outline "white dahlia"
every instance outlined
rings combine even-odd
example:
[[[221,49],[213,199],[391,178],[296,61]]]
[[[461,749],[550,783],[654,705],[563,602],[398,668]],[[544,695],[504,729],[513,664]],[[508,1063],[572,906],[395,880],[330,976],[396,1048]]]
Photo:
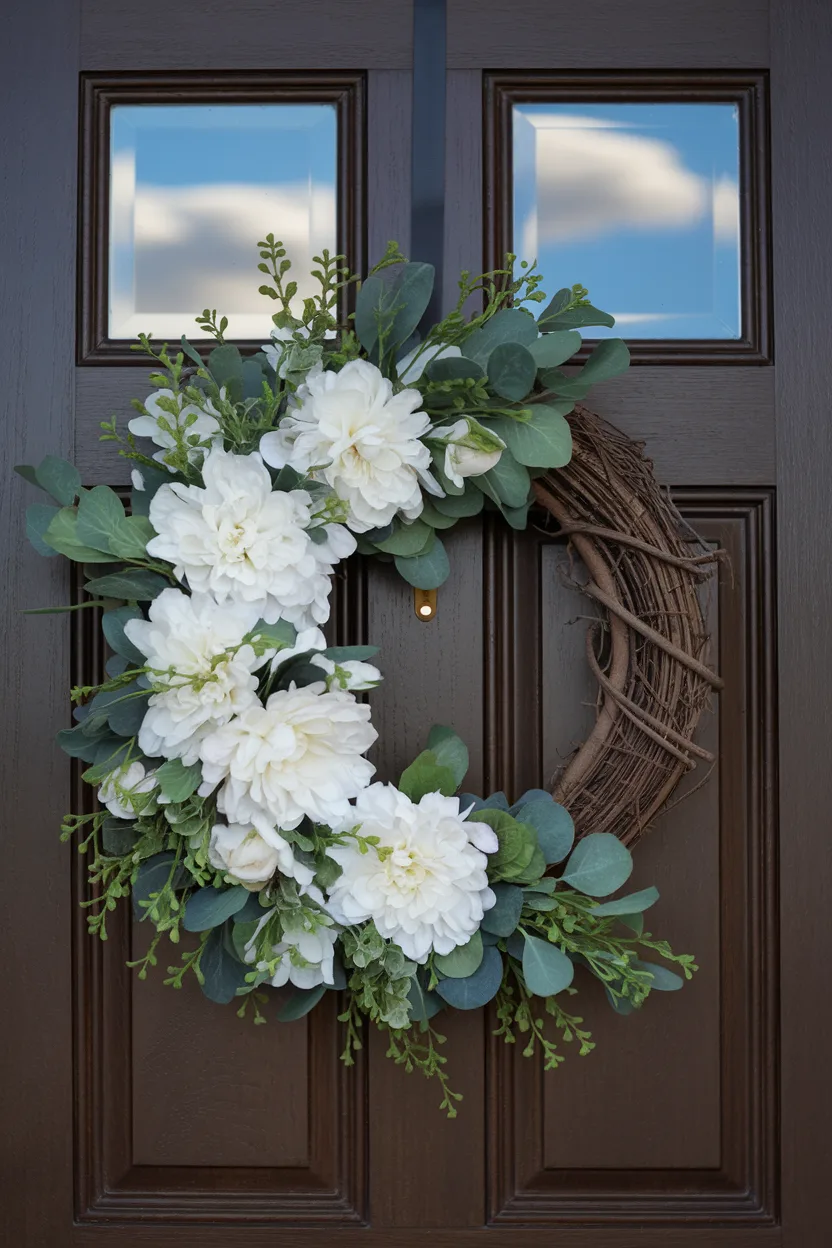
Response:
[[[269,882],[277,870],[305,885],[311,882],[314,872],[295,860],[290,844],[274,829],[262,823],[257,827],[247,824],[218,824],[212,828],[208,852],[209,861],[216,869],[224,871],[231,879],[242,884],[250,891],[258,891]]]
[[[265,817],[280,828],[295,829],[306,815],[316,823],[331,824],[349,818],[349,801],[368,784],[376,768],[362,756],[378,736],[369,722],[370,708],[357,702],[352,694],[341,691],[327,692],[324,682],[316,682],[299,689],[293,685],[270,696],[264,707],[258,703],[203,739],[200,749],[203,766],[202,795],[207,795],[222,782],[217,808],[232,822],[244,823]]]
[[[425,794],[417,805],[392,785],[376,783],[360,793],[344,829],[358,824],[361,837],[378,837],[378,847],[362,853],[354,842],[329,847],[326,853],[342,866],[342,872],[329,891],[328,908],[338,923],[351,925],[371,919],[382,936],[395,942],[408,958],[423,964],[432,950],[443,955],[466,943],[480,926],[485,911],[495,905],[495,895],[489,887],[486,873],[487,855],[499,849],[494,831],[483,823],[468,822],[459,807],[459,799],[436,793]]]
[[[144,765],[137,761],[126,763],[115,769],[105,780],[98,792],[98,799],[114,817],[121,819],[134,819],[150,802],[149,794],[156,788],[157,784],[154,771],[146,772]]]
[[[441,496],[441,490],[429,471],[432,456],[421,439],[430,429],[429,415],[419,409],[422,400],[418,390],[406,389],[394,394],[392,384],[375,366],[363,360],[352,360],[338,372],[311,370],[297,395],[298,402],[283,419],[279,430],[264,434],[259,447],[266,462],[275,467],[289,465],[297,471],[324,480],[351,509],[346,523],[357,533],[388,525],[399,512],[407,519],[415,519],[423,509],[422,487]]]
[[[257,656],[251,644],[243,644],[243,639],[254,627],[259,617],[258,607],[239,603],[218,604],[210,595],[198,593],[190,596],[179,590],[168,587],[149,605],[149,620],[129,620],[125,625],[126,636],[145,655],[154,691],[139,732],[139,746],[149,757],[181,758],[187,766],[197,761],[200,738],[254,703],[258,703],[256,671],[271,655]]]
[[[148,554],[173,564],[177,578],[186,579],[192,591],[211,593],[220,603],[229,600],[256,605],[259,614],[271,624],[281,617],[301,627],[328,620],[332,566],[355,550],[355,539],[341,524],[324,525],[325,541],[314,542],[309,531],[313,521],[313,502],[306,491],[275,492],[260,454],[236,455],[217,448],[207,455],[202,470],[204,488],[174,483],[161,485],[150,503],[150,521],[158,535],[148,543]]]
[[[269,963],[279,959],[270,980],[272,986],[281,987],[288,982],[301,989],[309,989],[322,984],[332,985],[334,981],[334,948],[338,932],[326,923],[325,917],[321,916],[322,922],[316,922],[308,917],[283,921],[280,943],[272,947],[270,961],[261,960],[255,969],[262,970],[271,969]],[[253,962],[255,955],[255,942],[260,930],[272,915],[267,914],[246,946],[246,961]]]
[[[187,451],[188,460],[193,463],[208,447],[222,447],[222,435],[217,413],[210,399],[206,397],[202,407],[187,401],[182,393],[167,389],[160,389],[148,396],[144,403],[146,414],[138,415],[129,421],[128,428],[135,436],[149,438],[162,449],[153,455],[154,459],[166,464],[165,454],[176,447],[177,440],[173,431],[178,430],[182,431],[189,443],[195,436],[199,441]],[[176,412],[165,409],[170,405],[175,406]]]

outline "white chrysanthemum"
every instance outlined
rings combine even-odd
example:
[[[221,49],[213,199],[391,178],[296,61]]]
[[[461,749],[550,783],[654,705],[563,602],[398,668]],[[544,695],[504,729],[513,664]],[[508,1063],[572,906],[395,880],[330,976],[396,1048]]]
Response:
[[[443,346],[436,344],[423,349],[420,344],[404,354],[397,362],[396,367],[399,380],[406,385],[411,385],[421,377],[427,365],[436,359],[451,358],[458,358],[463,354],[458,346]]]
[[[230,821],[244,823],[265,817],[280,828],[293,830],[306,815],[315,822],[331,825],[350,816],[349,801],[369,783],[375,769],[362,755],[378,737],[369,720],[369,707],[356,701],[353,695],[340,691],[327,692],[323,681],[299,689],[294,687],[271,694],[265,706],[255,705],[205,738],[200,745],[204,780],[199,793],[206,795],[222,782],[217,807]]]
[[[425,794],[417,805],[392,785],[376,783],[358,795],[351,823],[345,821],[344,827],[359,825],[362,837],[378,837],[378,848],[362,854],[354,842],[329,847],[326,853],[342,866],[342,874],[329,890],[328,908],[338,923],[349,925],[372,919],[381,935],[394,941],[408,958],[423,964],[432,950],[442,955],[467,942],[480,926],[484,912],[495,904],[495,895],[488,886],[486,853],[497,852],[498,842],[493,830],[483,823],[467,822],[459,807],[459,799],[436,793]]]
[[[259,454],[237,455],[218,449],[207,454],[202,470],[204,488],[174,483],[161,485],[151,501],[149,516],[157,535],[148,544],[148,554],[173,564],[176,576],[187,581],[192,591],[211,593],[219,602],[230,600],[256,605],[260,615],[271,624],[281,617],[301,627],[328,620],[332,566],[355,550],[355,539],[343,525],[331,524],[324,526],[325,540],[316,543],[309,534],[313,511],[311,496],[303,490],[273,491],[270,477]]]
[[[422,488],[439,495],[443,493],[429,471],[432,456],[421,440],[431,426],[428,415],[419,409],[422,395],[410,388],[394,394],[392,384],[375,366],[363,360],[351,360],[339,372],[311,370],[298,396],[299,402],[284,418],[279,429],[264,435],[259,447],[266,462],[278,468],[288,464],[298,472],[324,479],[350,508],[347,524],[358,533],[387,525],[397,513],[414,520],[423,509]]]
[[[207,594],[188,595],[178,589],[167,588],[149,605],[150,620],[129,620],[125,625],[125,635],[146,657],[154,692],[139,731],[139,746],[149,757],[181,758],[187,766],[197,761],[200,738],[258,701],[256,671],[271,655],[257,656],[251,644],[242,645],[244,637],[253,629],[259,617],[258,607],[239,603],[219,604]]]
[[[195,435],[200,441],[189,449],[187,455],[189,461],[193,462],[204,453],[205,448],[222,446],[222,435],[217,413],[209,397],[205,398],[203,408],[187,401],[181,392],[175,392],[170,389],[160,389],[148,396],[144,402],[147,414],[138,415],[129,421],[128,427],[135,436],[149,438],[162,449],[154,453],[153,458],[164,464],[166,453],[176,447],[176,439],[172,431],[175,428],[183,431],[189,442]],[[160,405],[160,399],[174,403],[177,409],[176,414],[166,410]]]
[[[213,825],[207,855],[212,866],[227,873],[232,879],[242,884],[251,891],[258,891],[269,882],[277,870],[305,885],[311,882],[314,872],[295,860],[290,844],[274,829],[260,823],[259,827],[231,823]]]
[[[148,804],[148,795],[158,786],[154,771],[146,772],[143,763],[136,761],[120,766],[109,775],[99,789],[98,799],[114,817],[121,819],[134,819]]]
[[[464,486],[464,478],[481,475],[493,468],[499,461],[506,445],[500,437],[484,427],[470,417],[464,416],[451,425],[434,428],[432,438],[445,441],[444,474],[458,487]]]
[[[309,989],[322,984],[332,985],[334,981],[334,948],[338,932],[323,922],[315,922],[298,918],[295,922],[283,922],[281,941],[272,948],[272,956],[280,959],[270,981],[273,986],[280,987],[288,982],[301,989]],[[253,962],[255,955],[254,948],[257,936],[272,914],[267,914],[260,923],[246,946],[246,961]],[[269,969],[267,962],[261,960],[255,969],[262,970]]]

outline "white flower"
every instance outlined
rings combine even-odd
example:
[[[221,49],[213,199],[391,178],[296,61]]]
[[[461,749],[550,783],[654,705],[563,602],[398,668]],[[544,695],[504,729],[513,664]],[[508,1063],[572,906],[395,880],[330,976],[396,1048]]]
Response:
[[[431,950],[444,954],[467,942],[480,926],[484,912],[495,904],[495,895],[488,886],[486,853],[497,852],[498,842],[493,830],[483,823],[467,822],[457,799],[436,793],[425,794],[417,805],[391,785],[375,783],[358,795],[351,822],[345,821],[344,828],[358,824],[362,837],[379,837],[378,848],[362,854],[355,843],[328,847],[327,852],[344,870],[329,891],[328,907],[338,923],[349,925],[372,919],[381,935],[394,941],[409,959],[424,964]]]
[[[180,758],[187,766],[198,760],[199,741],[208,733],[257,701],[258,678],[253,674],[271,657],[271,652],[258,656],[251,644],[241,644],[259,618],[258,608],[241,603],[219,604],[208,594],[188,594],[168,587],[149,605],[149,620],[130,620],[124,625],[127,638],[146,656],[150,679],[154,690],[139,732],[139,747],[150,757]]]
[[[143,474],[139,470],[135,468],[131,470],[131,482],[134,490],[142,493],[145,489],[145,479]]]
[[[311,656],[310,662],[327,673],[327,687],[355,691],[369,690],[381,683],[382,675],[376,667],[366,662],[358,660],[345,660],[336,662],[321,653]]]
[[[135,436],[148,438],[163,449],[153,454],[155,460],[166,463],[165,454],[176,447],[176,438],[171,430],[175,429],[183,430],[188,443],[195,435],[200,441],[188,450],[187,459],[194,463],[207,447],[222,446],[221,428],[217,418],[218,414],[209,397],[205,397],[203,408],[187,401],[182,393],[167,389],[160,389],[148,396],[144,404],[147,414],[138,415],[128,422],[128,428]],[[176,408],[175,414],[160,404],[160,400],[174,404]]]
[[[266,355],[269,363],[280,378],[286,377],[285,364],[282,365],[283,358],[286,354],[288,345],[297,338],[308,339],[310,335],[309,329],[303,325],[296,329],[274,326],[270,335],[272,342],[262,345],[262,350]]]
[[[218,783],[225,782],[218,796],[218,808],[230,821],[244,823],[265,817],[282,829],[295,829],[306,815],[317,823],[332,824],[350,816],[349,801],[369,783],[375,769],[362,755],[378,736],[369,722],[370,710],[345,691],[327,691],[324,682],[316,682],[299,689],[292,685],[271,695],[265,705],[254,705],[201,741],[204,781],[199,793],[206,796]]]
[[[428,470],[431,462],[430,451],[421,440],[430,427],[429,416],[419,409],[421,394],[410,388],[394,394],[392,384],[374,365],[363,360],[352,360],[338,372],[311,370],[298,396],[299,404],[287,413],[278,430],[263,435],[259,447],[266,462],[277,468],[288,464],[298,472],[324,479],[351,510],[346,524],[358,533],[387,525],[399,511],[408,519],[416,518],[423,508],[422,487],[439,496],[442,492]]]
[[[322,984],[332,985],[334,981],[334,948],[338,932],[324,923],[300,918],[292,922],[283,921],[281,941],[271,949],[272,955],[281,958],[270,982],[275,987],[280,987],[289,982],[300,989],[309,989]],[[260,923],[246,946],[246,961],[254,961],[254,945],[260,930],[271,916],[270,912]],[[257,970],[268,970],[268,965],[264,960],[257,964]]]
[[[436,359],[451,358],[458,358],[463,354],[458,346],[442,346],[438,344],[427,347],[422,350],[421,343],[400,357],[396,365],[399,381],[406,385],[410,385],[421,377],[427,365]]]
[[[496,466],[506,445],[502,439],[469,417],[462,417],[452,425],[433,429],[432,437],[445,440],[445,458],[443,467],[446,476],[457,486],[463,486],[465,477],[481,475]]]
[[[299,630],[292,646],[283,648],[277,652],[271,660],[270,671],[275,672],[281,666],[297,656],[313,651],[319,651],[327,648],[327,642],[324,634],[317,626]]]
[[[157,782],[153,771],[147,773],[142,763],[137,761],[120,766],[109,775],[99,789],[98,798],[114,817],[121,819],[132,819],[148,805],[148,795],[156,788]]]
[[[157,534],[148,544],[148,554],[172,563],[177,577],[186,579],[193,592],[210,592],[219,602],[230,600],[256,605],[259,613],[270,624],[282,617],[302,628],[328,619],[332,567],[355,550],[355,538],[340,524],[323,525],[325,540],[317,544],[308,533],[313,517],[312,499],[304,490],[274,491],[260,454],[236,455],[217,448],[207,455],[202,470],[204,488],[174,483],[161,485],[150,503],[150,520]]]
[[[278,869],[288,876],[298,878],[300,884],[311,882],[313,874],[311,870],[296,862],[290,844],[273,829],[265,828],[261,831],[251,825],[217,823],[212,829],[208,852],[209,862],[252,891],[259,891],[273,876]]]

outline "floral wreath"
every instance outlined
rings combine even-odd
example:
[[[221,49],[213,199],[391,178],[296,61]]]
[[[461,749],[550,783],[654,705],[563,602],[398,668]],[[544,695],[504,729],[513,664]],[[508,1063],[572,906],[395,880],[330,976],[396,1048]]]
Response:
[[[581,346],[580,328],[614,323],[590,304],[582,287],[560,290],[535,319],[532,309],[546,301],[535,266],[507,266],[474,279],[463,272],[457,308],[418,338],[435,279],[431,265],[407,262],[394,244],[360,285],[339,256],[315,256],[316,297],[299,300],[284,247],[271,234],[259,244],[264,295],[278,304],[270,343],[248,357],[223,339],[227,321],[208,309],[196,321],[217,342],[205,360],[184,337],[175,356],[143,335],[135,348],[154,358],[153,386],[122,438],[114,417],[102,431],[133,464],[130,510],[109,486],[83,487],[76,468],[55,456],[16,470],[58,502],[28,507],[27,534],[40,554],[108,567],[85,581],[83,607],[97,607],[110,653],[103,683],[72,689],[74,726],[58,733],[58,745],[86,765],[82,778],[97,790],[98,808],[65,817],[62,838],[77,837],[88,866],[90,932],[106,940],[107,916],[124,897],[155,931],[144,956],[132,964],[144,979],[166,937],[180,953],[165,982],[179,988],[190,974],[214,1003],[233,1003],[256,1022],[298,1019],[332,990],[343,993],[344,1061],[351,1064],[367,1020],[386,1033],[395,1062],[440,1080],[443,1110],[454,1117],[460,1095],[450,1088],[435,1019],[443,1008],[475,1009],[494,1001],[499,1034],[555,1068],[563,1059],[552,1034],[592,1050],[590,1034],[566,1007],[577,969],[600,980],[613,1009],[628,1014],[656,990],[678,989],[697,967],[644,930],[643,914],[659,897],[655,887],[611,899],[632,873],[632,854],[615,834],[588,831],[577,840],[570,813],[543,789],[482,797],[460,791],[468,765],[468,749],[452,729],[438,725],[396,784],[375,781],[366,753],[377,739],[368,702],[358,696],[381,682],[371,646],[330,647],[324,636],[334,569],[356,551],[394,563],[397,573],[418,589],[438,588],[450,571],[440,532],[487,508],[522,530],[535,497],[534,479],[568,464],[573,448],[567,415],[592,385],[626,369],[630,355],[620,339],[601,340],[578,373],[561,370]],[[339,324],[339,310],[356,284],[355,311]],[[462,308],[479,291],[485,309],[469,319]]]

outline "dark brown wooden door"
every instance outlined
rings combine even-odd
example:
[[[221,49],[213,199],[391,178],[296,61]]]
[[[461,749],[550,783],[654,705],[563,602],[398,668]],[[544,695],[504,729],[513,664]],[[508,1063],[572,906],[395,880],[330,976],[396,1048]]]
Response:
[[[830,720],[830,374],[826,312],[832,280],[828,235],[832,182],[825,130],[832,108],[830,17],[823,0],[589,0],[578,8],[545,0],[448,0],[445,302],[461,266],[475,271],[507,241],[505,101],[521,97],[635,100],[652,91],[695,101],[751,90],[756,102],[743,133],[744,332],[732,348],[666,344],[640,349],[630,375],[597,389],[593,406],[648,446],[658,471],[695,527],[732,555],[709,609],[725,688],[702,733],[720,760],[708,782],[662,818],[637,852],[637,879],[661,888],[657,923],[677,947],[695,951],[702,969],[689,989],[622,1020],[586,989],[581,1000],[599,1046],[549,1076],[495,1040],[485,1012],[447,1019],[448,1054],[465,1103],[454,1123],[439,1116],[434,1089],[390,1064],[376,1035],[356,1070],[341,1067],[334,1006],[294,1025],[251,1028],[192,992],[134,980],[124,966],[132,937],[123,921],[103,949],[85,938],[72,856],[56,834],[73,797],[69,764],[49,741],[67,719],[67,683],[102,661],[82,621],[72,641],[65,617],[21,616],[20,609],[66,600],[65,569],[33,558],[22,536],[23,485],[9,467],[55,451],[76,458],[86,482],[125,483],[97,438],[99,424],[141,390],[143,373],[96,340],[102,188],[90,92],[133,91],[139,101],[180,89],[267,95],[289,80],[344,100],[343,230],[373,256],[394,236],[407,248],[410,214],[412,11],[409,0],[199,3],[194,0],[31,0],[8,10],[3,30],[0,333],[4,411],[4,694],[2,889],[4,929],[3,1239],[11,1248],[353,1246],[648,1248],[820,1248],[831,1241],[825,1210],[829,1093]],[[474,522],[451,539],[453,571],[432,624],[418,622],[407,590],[381,567],[352,571],[341,604],[340,628],[370,634],[395,678],[374,697],[382,776],[413,756],[431,722],[452,722],[473,748],[472,787],[519,789],[545,782],[587,727],[581,605],[563,585],[564,550],[534,529],[520,535]]]

